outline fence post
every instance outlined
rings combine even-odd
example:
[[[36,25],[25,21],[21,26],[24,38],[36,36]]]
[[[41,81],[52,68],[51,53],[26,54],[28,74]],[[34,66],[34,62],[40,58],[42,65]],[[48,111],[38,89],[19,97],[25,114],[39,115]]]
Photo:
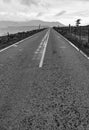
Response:
[[[77,27],[75,25],[75,37],[77,37]]]
[[[79,39],[80,39],[81,42],[81,37],[82,32],[81,27],[80,25],[80,31],[79,29],[80,33],[79,38],[80,37]]]
[[[71,35],[71,25],[69,23],[69,32]]]
[[[88,29],[88,45],[89,43],[89,27]]]

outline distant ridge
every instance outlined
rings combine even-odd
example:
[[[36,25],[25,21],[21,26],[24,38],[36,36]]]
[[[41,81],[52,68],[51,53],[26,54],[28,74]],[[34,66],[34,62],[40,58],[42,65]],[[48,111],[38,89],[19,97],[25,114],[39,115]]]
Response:
[[[20,25],[20,27],[23,26],[40,26],[38,25],[48,27],[58,26],[60,27],[64,26],[62,23],[58,22],[50,22],[38,20],[33,20],[29,21],[21,22],[7,21],[0,21],[0,28],[7,28],[11,26],[19,27]]]

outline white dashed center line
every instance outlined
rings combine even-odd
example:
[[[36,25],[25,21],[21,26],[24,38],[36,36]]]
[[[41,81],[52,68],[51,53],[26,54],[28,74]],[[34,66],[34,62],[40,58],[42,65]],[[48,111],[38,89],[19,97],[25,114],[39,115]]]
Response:
[[[48,31],[42,40],[40,44],[37,49],[33,58],[33,60],[37,60],[37,59],[41,61],[39,63],[39,67],[40,69],[43,65],[43,63],[45,55],[46,50],[49,37],[50,31],[49,29]]]

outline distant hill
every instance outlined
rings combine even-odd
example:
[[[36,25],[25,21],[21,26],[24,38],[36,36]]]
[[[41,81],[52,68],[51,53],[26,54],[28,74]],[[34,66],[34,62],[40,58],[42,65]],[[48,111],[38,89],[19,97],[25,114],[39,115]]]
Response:
[[[8,34],[6,33],[9,32],[10,34],[15,33],[26,31],[30,31],[36,29],[38,29],[40,24],[41,28],[47,27],[60,26],[60,27],[64,26],[64,25],[58,22],[47,22],[39,20],[32,20],[30,21],[20,22],[6,21],[0,21],[0,36]]]
[[[0,21],[0,28],[5,28],[13,26],[17,27],[22,26],[39,26],[39,25],[47,27],[60,26],[60,27],[65,25],[61,24],[63,23],[57,22],[49,22],[38,20],[30,20],[32,21],[20,22],[6,21]]]

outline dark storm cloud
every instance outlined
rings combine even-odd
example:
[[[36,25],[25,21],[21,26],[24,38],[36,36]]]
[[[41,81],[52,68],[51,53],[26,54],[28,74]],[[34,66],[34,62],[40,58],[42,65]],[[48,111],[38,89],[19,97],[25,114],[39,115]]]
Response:
[[[56,16],[60,16],[66,13],[66,11],[64,10],[60,12],[55,15]]]

